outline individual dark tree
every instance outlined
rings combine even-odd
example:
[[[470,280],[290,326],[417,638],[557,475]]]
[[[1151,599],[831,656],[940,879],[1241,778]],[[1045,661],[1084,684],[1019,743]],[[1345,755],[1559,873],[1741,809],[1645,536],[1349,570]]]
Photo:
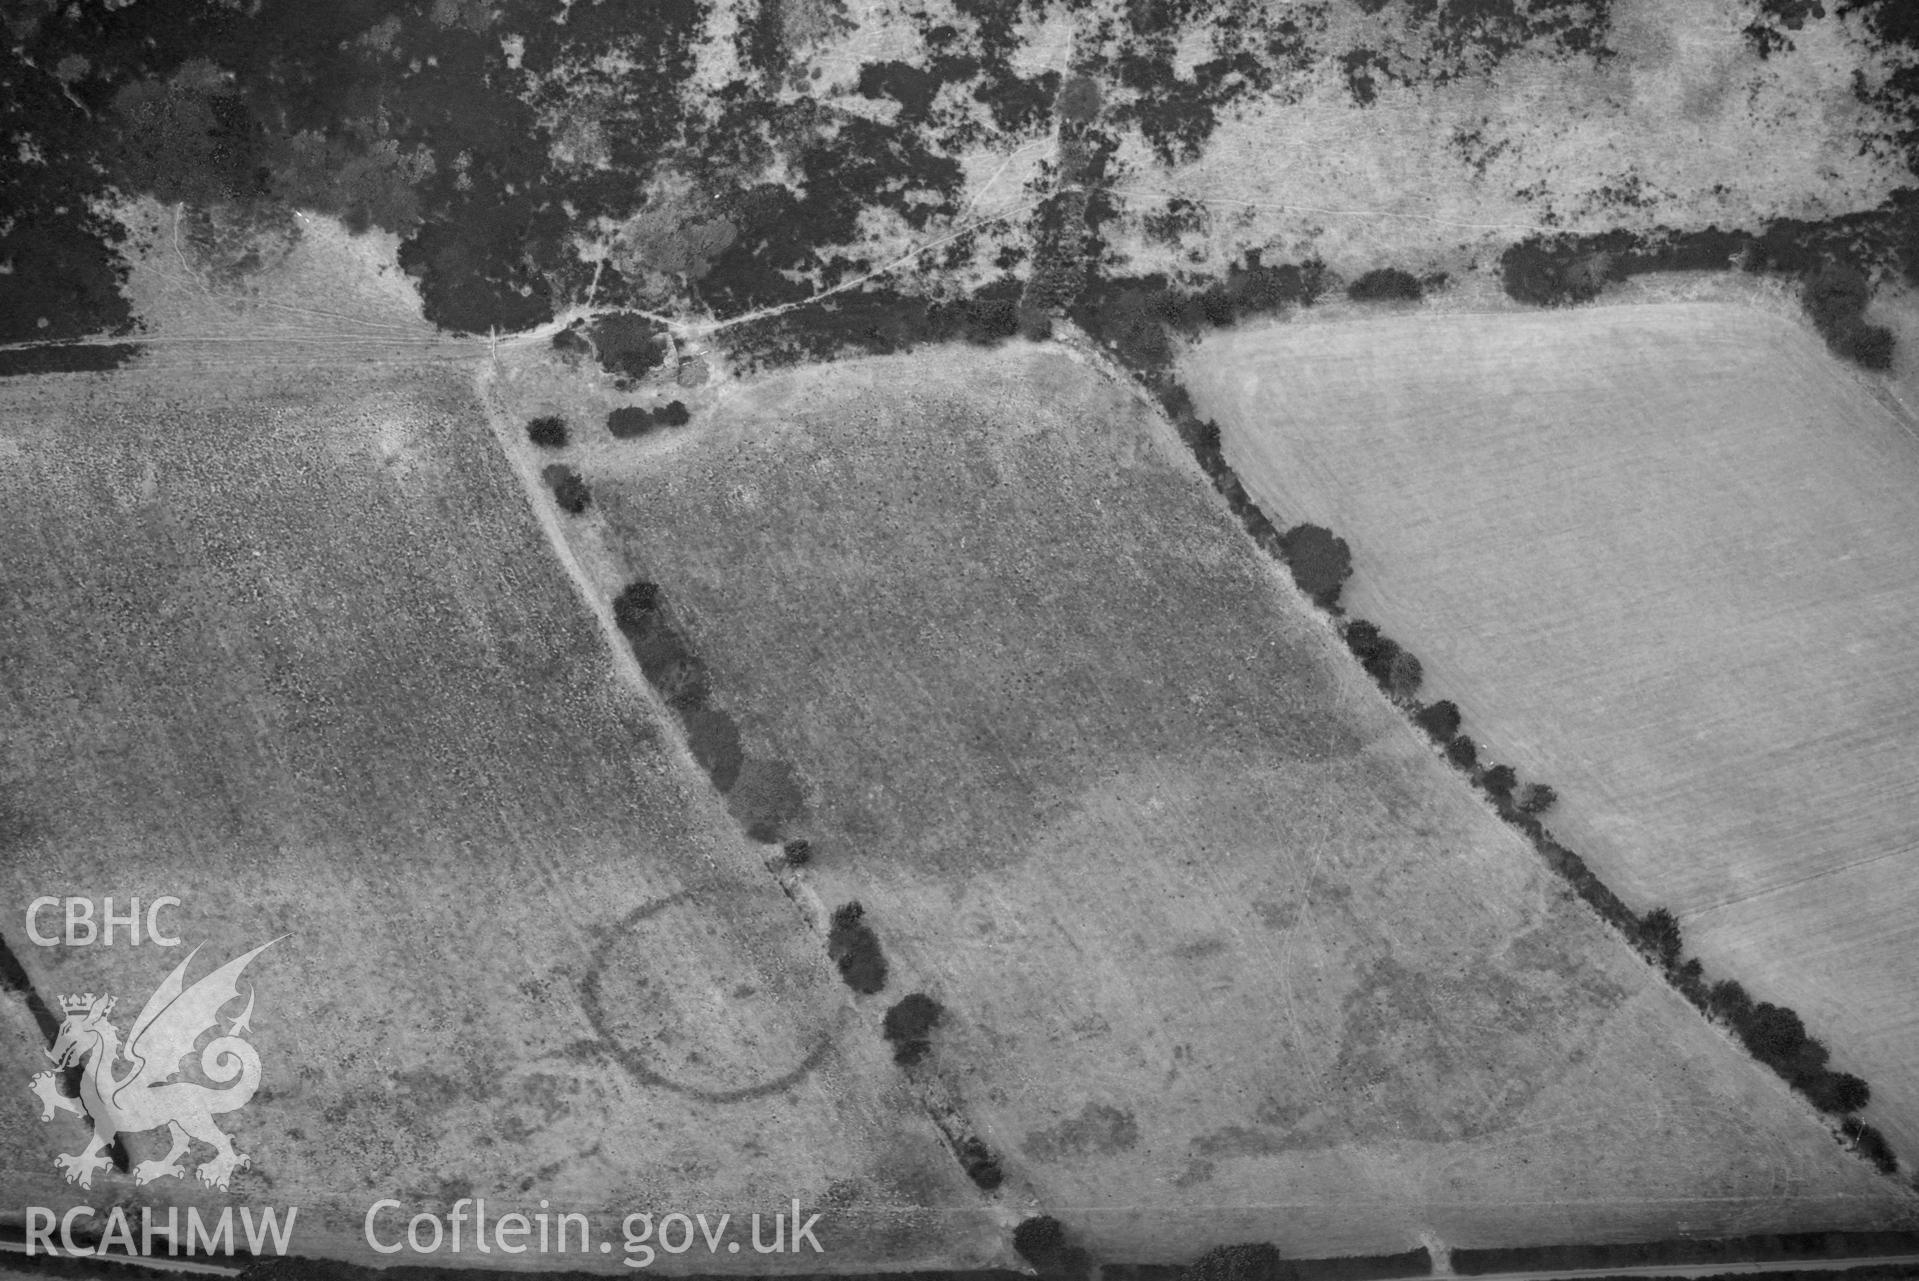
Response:
[[[882,1030],[886,1040],[897,1042],[926,1036],[943,1020],[944,1009],[938,1001],[922,992],[906,995],[888,1010],[883,1019]]]
[[[1685,960],[1672,974],[1672,980],[1676,988],[1696,1007],[1705,1007],[1709,1001],[1702,963],[1696,958]]]
[[[1355,301],[1419,301],[1424,290],[1419,278],[1406,271],[1395,268],[1382,268],[1365,273],[1348,286],[1348,297]]]
[[[1848,1117],[1841,1124],[1841,1133],[1861,1155],[1874,1163],[1882,1173],[1894,1174],[1898,1173],[1898,1160],[1881,1132],[1874,1127],[1854,1117]]]
[[[1815,323],[1822,328],[1855,317],[1864,311],[1870,298],[1871,288],[1869,279],[1863,272],[1847,264],[1828,262],[1808,277],[1803,290],[1803,302]]]
[[[804,866],[811,862],[812,852],[810,840],[797,838],[785,842],[782,853],[787,864],[795,867]]]
[[[1242,515],[1252,504],[1242,482],[1236,474],[1228,470],[1214,477],[1215,488],[1226,498],[1229,509],[1236,515]]]
[[[1230,327],[1237,320],[1238,306],[1236,299],[1223,285],[1215,283],[1202,292],[1195,300],[1200,317],[1207,325],[1218,328]]]
[[[1796,1011],[1768,1002],[1758,1002],[1736,1028],[1741,1038],[1754,1055],[1770,1063],[1780,1063],[1790,1059],[1803,1045],[1807,1038],[1803,1021]]]
[[[958,1154],[964,1170],[971,1181],[984,1191],[993,1191],[1003,1183],[1004,1175],[998,1159],[977,1137],[969,1136],[958,1146]]]
[[[870,995],[883,990],[887,977],[887,965],[876,934],[865,922],[863,909],[857,901],[852,901],[835,910],[827,944],[828,955],[835,963],[845,983],[856,992]]]
[[[1670,969],[1677,965],[1684,945],[1679,924],[1670,911],[1662,907],[1654,909],[1640,918],[1636,932],[1636,940],[1640,948],[1664,967]]]
[[[654,418],[659,425],[667,427],[685,426],[690,420],[690,413],[682,401],[674,400],[654,412]]]
[[[904,997],[888,1010],[883,1019],[883,1035],[890,1041],[899,1041],[926,1036],[943,1020],[944,1009],[938,1001],[923,993],[915,992]]]
[[[1547,783],[1529,783],[1520,791],[1517,802],[1518,809],[1523,813],[1536,816],[1548,812],[1557,802],[1557,792]]]
[[[606,422],[609,433],[617,439],[630,439],[642,436],[651,431],[655,424],[655,418],[651,411],[641,407],[628,406],[615,409],[609,413]]]
[[[1449,700],[1440,700],[1421,709],[1414,718],[1416,724],[1437,742],[1446,743],[1458,734],[1461,724],[1461,717],[1457,705]]]
[[[1051,1216],[1039,1215],[1024,1220],[1014,1229],[1013,1240],[1014,1251],[1028,1262],[1042,1278],[1078,1279],[1090,1274],[1092,1260],[1086,1250],[1071,1243],[1062,1224]]]
[[[542,478],[551,490],[558,506],[568,514],[577,515],[583,513],[590,503],[590,492],[584,481],[573,468],[560,464],[550,464],[541,471]]]
[[[1859,1111],[1870,1103],[1871,1092],[1867,1082],[1854,1074],[1839,1072],[1825,1072],[1806,1092],[1814,1104],[1822,1110],[1836,1114]]]
[[[664,363],[667,351],[665,335],[655,323],[638,314],[622,312],[602,315],[595,319],[589,331],[601,363],[608,372],[630,379],[638,379]]]
[[[1281,548],[1294,578],[1300,589],[1322,608],[1330,609],[1336,604],[1343,584],[1352,572],[1350,545],[1324,528],[1309,523],[1293,527],[1281,536]]]
[[[1041,1215],[1027,1218],[1017,1225],[1013,1234],[1013,1247],[1017,1254],[1037,1269],[1043,1270],[1051,1267],[1068,1244],[1063,1225],[1051,1216]]]
[[[1503,805],[1509,802],[1517,782],[1516,773],[1512,767],[1502,764],[1495,764],[1485,769],[1480,775],[1479,782],[1483,790],[1495,801]]]
[[[1711,987],[1708,996],[1710,1010],[1717,1016],[1736,1026],[1750,1014],[1753,1003],[1741,984],[1729,979],[1717,982]]]
[[[536,446],[547,449],[562,449],[568,444],[568,432],[564,420],[556,415],[547,415],[534,418],[527,425],[528,440]]]
[[[1847,263],[1828,262],[1808,276],[1801,298],[1811,320],[1834,353],[1869,369],[1882,370],[1889,368],[1896,343],[1890,330],[1869,324],[1863,317],[1872,289],[1866,273]]]
[[[923,1061],[931,1052],[932,1044],[930,1038],[915,1038],[895,1043],[893,1056],[894,1062],[901,1067],[913,1067]]]
[[[1448,760],[1459,769],[1469,771],[1475,767],[1477,762],[1477,745],[1469,735],[1459,734],[1446,744],[1445,750]]]
[[[884,989],[888,975],[888,968],[876,936],[869,928],[863,927],[854,932],[852,941],[846,952],[837,959],[836,963],[844,982],[856,992],[867,995],[875,994]]]
[[[1896,338],[1890,328],[1867,324],[1862,321],[1849,329],[1842,344],[1835,348],[1838,354],[1869,370],[1884,371],[1891,368],[1896,347]]]
[[[1203,470],[1210,476],[1220,474],[1225,469],[1219,424],[1213,420],[1202,420],[1188,416],[1177,420],[1177,429],[1192,451]]]
[[[628,636],[645,633],[655,624],[661,605],[661,587],[656,583],[645,580],[637,580],[629,585],[614,599],[613,608],[616,623]]]
[[[1419,659],[1411,653],[1401,649],[1384,665],[1384,678],[1381,683],[1386,692],[1394,698],[1403,701],[1410,701],[1416,697],[1423,680],[1423,667]]]
[[[1378,632],[1377,628],[1349,630],[1347,638],[1349,646],[1360,659],[1369,676],[1383,689],[1390,692],[1395,668],[1408,656],[1398,643]]]
[[[1297,1274],[1274,1246],[1266,1243],[1245,1243],[1216,1247],[1202,1256],[1182,1272],[1179,1281],[1288,1281]]]
[[[895,1060],[903,1066],[910,1066],[920,1061],[931,1049],[930,1033],[942,1020],[945,1010],[936,1000],[922,993],[913,993],[903,998],[887,1011],[882,1024],[883,1035],[895,1048]]]

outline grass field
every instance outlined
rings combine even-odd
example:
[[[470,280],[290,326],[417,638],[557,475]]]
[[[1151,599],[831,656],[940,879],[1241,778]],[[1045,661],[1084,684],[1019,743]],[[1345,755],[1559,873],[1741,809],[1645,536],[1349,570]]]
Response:
[[[1912,766],[1918,695],[1919,444],[1911,425],[1790,321],[1749,309],[1684,303],[1543,314],[1417,317],[1248,330],[1206,342],[1184,370],[1202,414],[1220,419],[1227,457],[1277,522],[1321,521],[1350,539],[1356,555],[1347,607],[1379,623],[1424,660],[1429,697],[1453,696],[1489,754],[1556,785],[1564,799],[1550,823],[1635,908],[1669,905],[1710,970],[1799,1011],[1843,1067],[1867,1077],[1876,1094],[1868,1116],[1909,1160],[1919,1153],[1919,855],[1919,801]]]
[[[255,1163],[232,1183],[241,1202],[301,1208],[293,1249],[382,1262],[361,1243],[361,1216],[383,1196],[406,1204],[384,1235],[463,1196],[485,1196],[494,1215],[549,1200],[612,1233],[627,1211],[769,1214],[799,1198],[830,1255],[682,1255],[679,1270],[964,1265],[999,1259],[1005,1237],[847,1000],[809,931],[674,741],[647,695],[623,683],[489,435],[464,367],[257,372],[154,357],[111,377],[0,383],[0,797],[5,798],[0,927],[42,993],[114,992],[120,1033],[187,948],[205,944],[191,977],[271,938],[289,935],[250,967],[263,1092],[223,1122]],[[0,998],[9,1102],[0,1109],[0,1200],[5,1206],[228,1201],[188,1180],[145,1186],[108,1171],[86,1192],[62,1184],[52,1158],[84,1144],[77,1120],[42,1122],[26,1088],[44,1043],[16,998]],[[35,896],[180,897],[164,920],[188,947],[38,948],[24,939],[23,910]],[[614,1255],[525,1255],[519,1266],[627,1271]],[[163,1133],[133,1139],[133,1161],[160,1155]]]
[[[1105,1257],[1177,1261],[1226,1240],[1267,1239],[1293,1254],[1404,1250],[1430,1238],[1461,1245],[1911,1222],[1915,1201],[1839,1148],[1811,1110],[1689,1009],[1561,887],[1372,690],[1327,629],[1239,533],[1167,430],[1109,384],[1058,354],[1019,346],[840,364],[728,387],[683,436],[580,451],[595,510],[567,527],[605,573],[658,580],[685,622],[753,752],[793,762],[805,788],[815,860],[802,875],[829,904],[860,899],[894,966],[888,992],[864,1003],[875,1035],[884,1005],[917,988],[945,1003],[926,1088],[950,1092],[1008,1168],[1010,1198],[1032,1197]]]

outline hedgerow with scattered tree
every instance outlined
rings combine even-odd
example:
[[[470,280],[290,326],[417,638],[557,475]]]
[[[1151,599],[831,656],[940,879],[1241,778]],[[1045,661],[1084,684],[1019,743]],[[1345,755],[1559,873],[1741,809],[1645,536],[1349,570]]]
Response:
[[[1879,1132],[1854,1115],[1871,1096],[1866,1081],[1829,1067],[1827,1048],[1806,1030],[1793,1011],[1765,1003],[1715,1002],[1698,959],[1685,959],[1679,922],[1667,909],[1635,914],[1540,820],[1559,800],[1552,785],[1520,778],[1512,766],[1483,760],[1480,745],[1462,730],[1461,711],[1449,699],[1423,706],[1416,700],[1424,676],[1418,658],[1368,620],[1345,617],[1337,596],[1351,568],[1350,548],[1332,530],[1298,524],[1282,534],[1224,459],[1219,424],[1199,418],[1190,396],[1170,374],[1174,336],[1227,322],[1247,310],[1309,305],[1329,286],[1331,277],[1316,262],[1295,267],[1265,266],[1257,253],[1227,279],[1199,293],[1178,290],[1159,277],[1099,283],[1087,289],[1074,317],[1155,394],[1205,474],[1254,543],[1285,565],[1301,591],[1332,616],[1347,646],[1382,691],[1486,797],[1498,814],[1525,835],[1546,863],[1702,1012],[1730,1027],[1756,1059],[1770,1067],[1818,1107],[1839,1117],[1844,1141],[1885,1172],[1897,1172],[1897,1161]],[[1529,242],[1506,255],[1508,290],[1528,301],[1565,302],[1592,296],[1616,273],[1634,269],[1670,269],[1745,243],[1753,261],[1806,264],[1815,301],[1834,317],[1835,334],[1864,307],[1856,276],[1823,266],[1807,244],[1818,240],[1807,224],[1776,225],[1756,240],[1707,233],[1658,248],[1656,254],[1626,237],[1596,258],[1589,244],[1570,238]],[[1817,225],[1825,237],[1844,219]],[[1647,254],[1666,267],[1639,267]]]

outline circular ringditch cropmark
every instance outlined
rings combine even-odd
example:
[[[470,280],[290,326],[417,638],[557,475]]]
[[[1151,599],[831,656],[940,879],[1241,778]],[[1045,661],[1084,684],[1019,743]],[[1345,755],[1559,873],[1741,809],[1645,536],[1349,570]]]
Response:
[[[689,956],[669,929],[656,928],[657,919],[677,906],[689,905],[694,896],[684,891],[639,907],[605,932],[579,991],[584,1012],[597,1037],[580,1048],[610,1057],[640,1083],[711,1102],[741,1102],[782,1092],[805,1078],[831,1048],[832,1032],[822,1029],[808,1041],[746,963],[720,955]]]

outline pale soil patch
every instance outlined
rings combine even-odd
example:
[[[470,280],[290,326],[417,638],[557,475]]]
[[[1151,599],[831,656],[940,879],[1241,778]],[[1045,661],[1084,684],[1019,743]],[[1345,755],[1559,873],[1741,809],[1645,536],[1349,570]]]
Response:
[[[1911,728],[1919,703],[1919,650],[1910,637],[1919,608],[1919,437],[1874,382],[1834,362],[1802,326],[1752,308],[1684,303],[1531,314],[1404,316],[1345,324],[1251,329],[1207,340],[1183,367],[1201,414],[1221,421],[1227,457],[1277,523],[1322,522],[1352,541],[1356,568],[1345,601],[1421,656],[1430,697],[1456,697],[1485,753],[1557,786],[1563,801],[1550,822],[1634,908],[1672,907],[1709,970],[1798,1010],[1845,1067],[1875,1087],[1869,1116],[1907,1156],[1919,1149],[1919,949],[1919,802],[1911,767]]]
[[[1913,1199],[1839,1148],[1812,1110],[1689,1009],[1567,893],[1370,688],[1327,629],[1233,527],[1178,445],[1119,389],[1052,352],[1020,346],[848,363],[735,386],[721,408],[672,448],[599,449],[582,461],[602,524],[631,576],[660,581],[750,744],[795,764],[807,788],[816,858],[803,875],[826,903],[861,900],[899,975],[877,1008],[919,984],[948,1007],[931,1069],[1007,1165],[1011,1198],[1031,1197],[1109,1258],[1184,1260],[1223,1240],[1267,1239],[1294,1255],[1414,1248],[1426,1232],[1460,1245],[1539,1241],[1546,1215],[1555,1239],[1609,1239],[1909,1221]]]
[[[113,991],[121,1030],[186,948],[33,948],[19,935],[20,911],[36,895],[180,896],[169,920],[206,967],[286,933],[250,970],[264,1091],[227,1125],[253,1161],[226,1198],[169,1180],[144,1189],[161,1203],[299,1205],[295,1250],[377,1262],[360,1239],[362,1215],[382,1196],[442,1216],[458,1196],[486,1196],[492,1211],[552,1206],[593,1216],[596,1238],[618,1241],[618,1218],[633,1210],[767,1214],[799,1197],[840,1267],[978,1266],[1002,1261],[1005,1231],[957,1169],[799,918],[647,699],[623,686],[494,450],[463,371],[203,373],[191,363],[98,376],[7,380],[0,471],[1,720],[0,887],[14,917],[8,936],[41,992]],[[88,1193],[62,1184],[52,1158],[82,1145],[71,1118],[41,1125],[25,1084],[41,1063],[37,1034],[8,997],[6,1067],[18,1104],[0,1109],[0,1198],[10,1205],[106,1204],[135,1194],[129,1177],[105,1173]],[[702,1272],[821,1266],[817,1256],[706,1256],[703,1249],[678,1264]],[[625,1271],[615,1254],[523,1256],[522,1265]],[[131,1141],[135,1162],[160,1153],[151,1135]]]

